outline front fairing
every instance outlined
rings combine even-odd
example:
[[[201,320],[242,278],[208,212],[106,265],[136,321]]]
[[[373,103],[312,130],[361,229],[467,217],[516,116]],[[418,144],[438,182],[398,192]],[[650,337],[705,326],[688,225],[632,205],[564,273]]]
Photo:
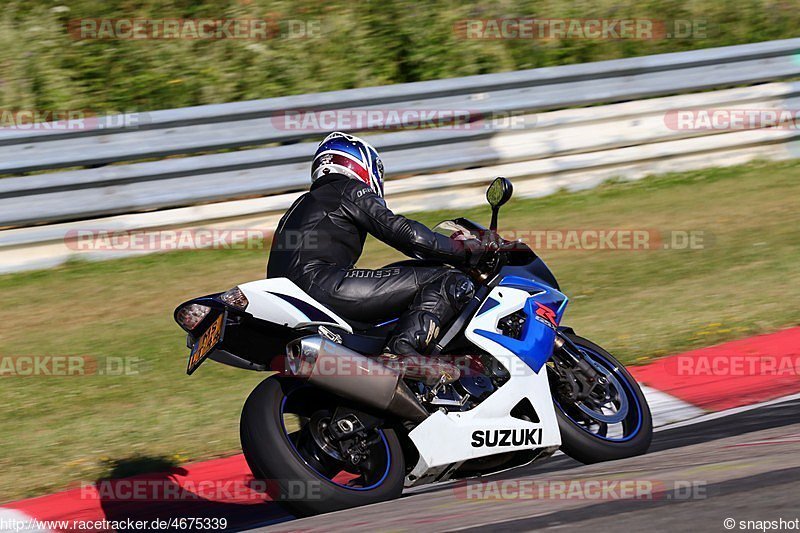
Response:
[[[501,268],[498,274],[490,285],[494,286],[502,280],[507,277],[513,276],[532,279],[545,284],[557,290],[561,289],[553,273],[541,258],[537,256],[531,251],[533,258],[526,258],[524,264],[507,264]]]

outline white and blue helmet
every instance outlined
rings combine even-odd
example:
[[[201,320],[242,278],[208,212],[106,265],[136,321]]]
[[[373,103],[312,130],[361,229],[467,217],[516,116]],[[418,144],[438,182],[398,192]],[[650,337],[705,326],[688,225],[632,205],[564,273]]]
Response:
[[[375,148],[361,138],[341,132],[332,132],[319,145],[313,159],[311,174],[312,182],[328,174],[337,173],[359,180],[368,185],[379,197],[383,198],[383,181],[384,169],[383,164]]]

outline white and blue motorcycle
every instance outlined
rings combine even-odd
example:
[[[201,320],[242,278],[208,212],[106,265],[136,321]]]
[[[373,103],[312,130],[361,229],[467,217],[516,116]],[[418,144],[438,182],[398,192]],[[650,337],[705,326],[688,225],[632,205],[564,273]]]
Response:
[[[560,450],[584,464],[645,454],[652,438],[652,420],[648,405],[636,381],[611,354],[560,324],[568,300],[544,262],[524,243],[501,240],[492,244],[481,265],[468,272],[479,289],[460,316],[445,330],[427,357],[389,358],[379,355],[394,323],[362,324],[342,319],[285,278],[259,280],[239,285],[228,291],[193,299],[176,308],[175,319],[188,334],[187,344],[191,349],[187,371],[190,375],[207,359],[245,369],[275,372],[257,386],[246,401],[241,418],[241,444],[254,478],[266,480],[272,497],[298,515],[315,514],[398,498],[403,488],[487,474],[531,464]],[[498,209],[512,197],[511,182],[498,177],[486,191],[492,210],[491,230],[496,230]],[[464,218],[442,222],[435,229],[454,238],[481,237],[486,229]]]

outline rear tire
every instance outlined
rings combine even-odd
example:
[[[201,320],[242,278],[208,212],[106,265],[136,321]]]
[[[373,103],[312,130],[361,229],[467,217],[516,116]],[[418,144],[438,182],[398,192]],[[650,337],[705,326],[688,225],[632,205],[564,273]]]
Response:
[[[307,516],[390,500],[400,496],[403,488],[405,469],[401,445],[395,433],[390,429],[381,429],[389,454],[389,463],[385,477],[377,487],[365,489],[348,488],[327,479],[310,467],[301,457],[288,437],[284,427],[283,404],[287,395],[306,385],[293,380],[276,377],[270,377],[260,383],[252,392],[245,403],[241,416],[240,433],[242,448],[248,464],[255,478],[264,481],[270,496],[297,516]]]
[[[586,431],[567,416],[558,403],[555,408],[562,439],[561,451],[581,463],[589,464],[626,458],[646,453],[651,443],[653,431],[651,412],[638,384],[622,364],[601,347],[588,340],[571,333],[566,333],[570,340],[582,349],[586,348],[605,359],[617,369],[616,377],[624,381],[623,385],[629,387],[628,392],[634,397],[641,415],[639,429],[626,441],[610,441]]]

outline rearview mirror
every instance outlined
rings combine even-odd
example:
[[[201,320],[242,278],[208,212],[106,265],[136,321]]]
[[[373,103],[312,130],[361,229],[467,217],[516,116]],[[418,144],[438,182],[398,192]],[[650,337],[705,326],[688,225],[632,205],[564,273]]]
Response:
[[[498,177],[489,186],[486,193],[486,197],[489,204],[495,209],[496,209],[508,202],[513,193],[513,187],[511,181],[503,177]]]
[[[491,231],[497,231],[499,208],[507,202],[511,197],[513,193],[513,187],[510,181],[506,178],[502,177],[497,177],[490,185],[487,190],[486,195],[487,200],[492,208],[492,216],[490,226]]]

